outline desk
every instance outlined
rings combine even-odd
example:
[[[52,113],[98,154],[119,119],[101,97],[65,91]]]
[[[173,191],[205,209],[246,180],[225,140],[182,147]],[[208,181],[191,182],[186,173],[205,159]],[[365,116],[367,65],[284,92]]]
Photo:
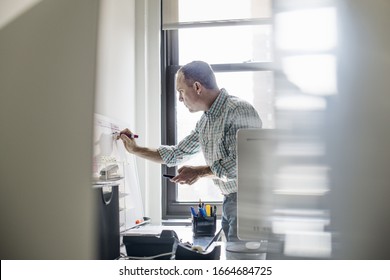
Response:
[[[320,258],[300,256],[289,256],[284,254],[283,242],[280,240],[274,240],[273,242],[265,241],[261,242],[260,248],[257,250],[239,250],[244,247],[245,242],[242,241],[238,242],[214,242],[206,252],[211,252],[215,246],[219,245],[221,249],[220,256],[220,260],[280,260],[325,259],[330,259],[328,258]],[[145,226],[127,231],[123,234],[137,234],[141,235],[146,234],[160,234],[164,230],[171,230],[175,231],[180,242],[183,243],[187,242],[204,247],[210,242],[213,236],[207,236],[195,238],[192,233],[192,226],[190,225],[167,226],[157,225],[145,225]],[[123,255],[127,254],[126,250],[123,246],[120,251]],[[217,232],[221,227],[217,226]]]
[[[175,231],[177,235],[180,242],[184,243],[188,242],[194,245],[198,245],[205,248],[213,238],[213,236],[194,237],[192,231],[192,226],[190,225],[171,226],[153,225],[146,225],[141,227],[129,230],[123,233],[123,235],[143,236],[144,235],[156,235],[160,234],[164,230],[171,230]],[[267,247],[266,244],[262,244],[262,249],[258,252],[235,252],[229,249],[233,246],[244,242],[225,242],[217,241],[212,244],[206,252],[211,252],[215,246],[221,246],[220,260],[262,260],[266,258],[266,251]],[[126,255],[127,253],[125,248],[122,248],[121,252]],[[217,233],[220,229],[220,226],[217,226]]]
[[[141,255],[148,256],[156,256],[165,253],[164,259],[166,259],[171,247],[175,252],[179,253],[178,243],[179,245],[189,244],[183,248],[190,251],[189,253],[193,253],[193,251],[188,249],[192,246],[200,246],[204,251],[211,241],[213,241],[214,236],[204,236],[194,237],[193,234],[191,225],[180,225],[168,226],[148,224],[137,228],[134,228],[122,233],[122,237],[125,244],[126,241],[126,246],[122,246],[121,251],[122,255],[141,257]],[[204,254],[208,254],[213,251],[215,244],[211,244]],[[217,226],[216,235],[220,230],[221,227]],[[170,231],[168,232],[164,232],[164,239],[162,232],[164,231]],[[173,236],[172,230],[176,235],[178,236]],[[174,241],[175,246],[171,246]],[[131,249],[131,253],[127,251]],[[183,249],[179,251],[183,253]]]

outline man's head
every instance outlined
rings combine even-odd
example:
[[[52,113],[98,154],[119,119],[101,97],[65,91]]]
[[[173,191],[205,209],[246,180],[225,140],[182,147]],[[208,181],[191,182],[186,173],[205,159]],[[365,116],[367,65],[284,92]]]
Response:
[[[180,68],[177,73],[176,88],[179,93],[179,101],[183,102],[190,112],[207,111],[210,107],[218,95],[219,90],[214,73],[210,65],[202,61],[194,61],[187,64]]]

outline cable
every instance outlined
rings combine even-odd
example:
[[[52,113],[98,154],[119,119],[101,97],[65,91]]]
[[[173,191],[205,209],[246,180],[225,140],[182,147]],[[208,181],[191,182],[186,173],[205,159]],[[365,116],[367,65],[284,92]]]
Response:
[[[154,259],[159,257],[171,255],[171,257],[174,255],[173,252],[168,252],[166,253],[162,253],[157,255],[151,256],[140,257],[134,256],[126,256],[118,258],[118,259],[123,260],[129,259],[142,260],[147,260]]]

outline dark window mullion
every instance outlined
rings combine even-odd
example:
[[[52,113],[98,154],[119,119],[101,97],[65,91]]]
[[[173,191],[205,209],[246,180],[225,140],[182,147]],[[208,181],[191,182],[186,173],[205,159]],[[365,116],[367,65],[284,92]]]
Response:
[[[175,83],[174,78],[176,70],[172,66],[178,63],[178,31],[163,31],[162,34],[163,41],[162,56],[163,71],[162,78],[163,83],[162,88],[162,135],[161,143],[164,145],[171,145],[176,143],[176,116],[175,109],[176,105],[175,94]],[[174,184],[162,177],[162,211],[163,219],[169,218],[167,215],[172,212],[171,205],[175,200],[177,195],[177,191]],[[176,168],[169,168],[162,164],[162,173],[173,174],[176,172]]]

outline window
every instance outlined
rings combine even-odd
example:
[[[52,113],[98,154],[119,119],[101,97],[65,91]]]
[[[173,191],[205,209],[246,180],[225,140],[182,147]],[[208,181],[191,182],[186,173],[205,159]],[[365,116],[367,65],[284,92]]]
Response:
[[[281,10],[275,14],[275,23],[276,29],[275,44],[282,69],[290,81],[297,85],[303,92],[315,95],[331,95],[337,93],[336,84],[336,59],[335,50],[337,43],[337,32],[336,7],[329,1],[321,1],[329,4],[322,6],[303,6],[296,5],[293,9],[281,4],[277,8]]]
[[[162,75],[164,83],[162,91],[162,126],[163,130],[162,143],[169,145],[176,144],[194,128],[202,113],[190,113],[184,105],[177,101],[178,97],[175,88],[175,74],[179,67],[194,60],[204,60],[210,64],[215,72],[219,87],[226,88],[229,94],[243,98],[254,105],[263,121],[263,127],[273,128],[275,125],[272,63],[273,59],[272,45],[273,31],[271,15],[271,0],[243,0],[239,1],[227,0],[162,0],[163,20],[162,41]],[[203,179],[190,186],[174,184],[163,178],[163,219],[169,218],[190,217],[189,205],[195,205],[199,200],[217,203],[222,201],[222,196],[211,180]],[[197,156],[184,164],[188,165],[200,165],[204,164],[203,154]],[[175,173],[176,169],[163,166],[163,173]]]

